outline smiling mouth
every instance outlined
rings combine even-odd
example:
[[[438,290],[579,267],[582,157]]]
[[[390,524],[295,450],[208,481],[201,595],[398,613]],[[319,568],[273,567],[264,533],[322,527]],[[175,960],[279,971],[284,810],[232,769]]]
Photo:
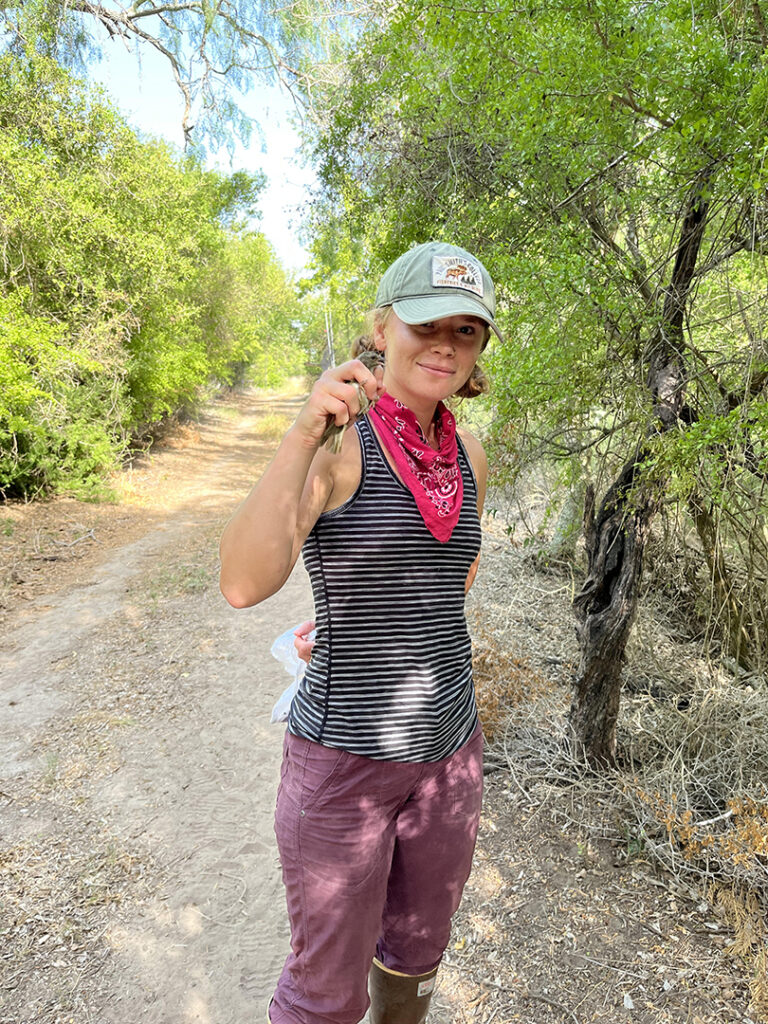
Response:
[[[449,376],[453,374],[454,370],[450,368],[421,363],[419,366],[429,372],[442,376]]]

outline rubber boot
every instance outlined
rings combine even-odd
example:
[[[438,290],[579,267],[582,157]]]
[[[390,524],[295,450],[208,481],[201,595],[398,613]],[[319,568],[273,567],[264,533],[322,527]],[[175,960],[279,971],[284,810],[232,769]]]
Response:
[[[381,962],[374,958],[369,976],[369,994],[371,999],[370,1018],[371,1024],[424,1024],[434,988],[437,968],[425,974],[416,976],[406,975],[386,968]]]

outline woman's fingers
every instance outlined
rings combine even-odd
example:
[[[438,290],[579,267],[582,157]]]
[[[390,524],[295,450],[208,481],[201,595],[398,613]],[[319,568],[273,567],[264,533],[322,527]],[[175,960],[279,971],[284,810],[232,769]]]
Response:
[[[297,626],[294,630],[294,646],[300,659],[308,663],[311,657],[311,652],[315,641],[308,638],[315,627],[315,621],[309,620]]]
[[[352,389],[357,398],[357,393],[354,384],[361,384],[369,399],[375,396],[379,387],[379,382],[376,375],[359,359],[354,359],[325,372],[321,377],[319,383],[325,380],[329,383],[333,382]]]
[[[329,419],[339,426],[347,425],[360,411],[361,404],[358,386],[362,387],[369,399],[375,397],[380,390],[380,381],[360,360],[351,360],[341,366],[325,371],[314,386],[309,399],[299,415],[296,425],[315,443],[319,443]]]
[[[343,400],[353,415],[359,411],[359,393],[356,385],[361,385],[369,399],[376,397],[380,389],[383,376],[383,371],[377,368],[378,374],[370,370],[359,360],[354,359],[332,370],[325,371],[318,383],[325,382],[329,392]]]
[[[298,637],[294,641],[294,646],[297,652],[298,657],[307,663],[311,660],[311,653],[315,643],[314,639],[311,642]]]
[[[364,372],[362,381],[359,377],[355,378],[362,384],[369,399],[372,399],[378,396],[383,388],[383,379],[384,371],[383,367],[380,363],[370,370],[361,360],[357,359],[350,362],[356,363],[363,367]]]
[[[351,418],[360,411],[360,397],[357,384],[331,380],[326,383],[326,391],[330,400],[328,408],[329,414],[334,415],[336,424],[341,425],[348,423]]]

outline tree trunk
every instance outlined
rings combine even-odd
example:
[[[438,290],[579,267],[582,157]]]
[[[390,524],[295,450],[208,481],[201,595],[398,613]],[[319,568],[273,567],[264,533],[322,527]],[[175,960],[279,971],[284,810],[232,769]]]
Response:
[[[635,614],[646,539],[664,481],[635,483],[647,454],[644,445],[639,445],[635,455],[625,466],[603,500],[598,515],[594,516],[594,493],[589,496],[584,520],[589,562],[587,579],[574,601],[578,638],[581,649],[579,671],[573,690],[569,721],[569,736],[573,753],[596,766],[612,763],[616,757],[616,727],[620,702],[621,672],[627,640]],[[683,330],[685,313],[706,223],[709,205],[704,195],[712,175],[712,167],[703,168],[689,196],[681,226],[670,283],[663,292],[664,300],[659,322],[649,348],[648,390],[652,397],[656,421],[654,431],[662,432],[680,423],[685,382],[684,339]]]
[[[657,505],[656,497],[646,486],[633,494],[632,484],[643,459],[639,452],[637,458],[628,463],[604,499],[596,517],[594,511],[594,490],[589,487],[585,510],[585,535],[588,560],[588,575],[573,604],[577,623],[576,631],[581,653],[578,674],[573,690],[569,721],[569,738],[573,754],[595,765],[613,764],[616,758],[616,728],[620,699],[622,664],[637,605],[637,592],[642,572],[644,550],[649,526]]]
[[[700,496],[694,495],[689,502],[689,511],[693,519],[711,575],[712,583],[712,609],[717,621],[716,632],[720,635],[723,653],[746,671],[755,670],[760,661],[759,634],[752,621],[748,590],[739,596],[726,560],[722,542],[710,507],[706,507]]]

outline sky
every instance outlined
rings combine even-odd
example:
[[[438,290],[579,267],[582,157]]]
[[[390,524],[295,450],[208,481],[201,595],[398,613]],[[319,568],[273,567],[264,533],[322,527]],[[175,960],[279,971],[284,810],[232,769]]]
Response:
[[[262,194],[262,218],[257,226],[273,245],[279,259],[288,270],[301,272],[309,256],[298,238],[299,209],[315,176],[305,167],[297,150],[299,138],[289,122],[295,107],[287,93],[274,86],[257,85],[245,98],[244,106],[258,118],[263,130],[263,139],[255,131],[248,147],[237,144],[232,157],[224,152],[207,160],[207,164],[228,173],[235,170],[262,171],[268,176],[268,186]],[[128,52],[121,42],[114,40],[103,44],[103,59],[90,67],[90,78],[104,87],[131,124],[144,133],[162,137],[180,148],[184,145],[181,124],[183,103],[166,60],[154,51],[142,51],[140,59],[135,52]]]

